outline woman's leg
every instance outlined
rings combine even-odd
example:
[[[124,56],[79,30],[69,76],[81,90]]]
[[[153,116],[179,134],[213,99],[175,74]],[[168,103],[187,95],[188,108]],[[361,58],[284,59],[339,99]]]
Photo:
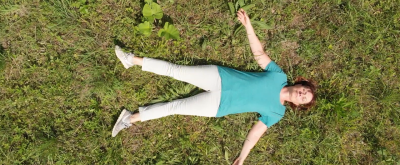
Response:
[[[145,121],[159,118],[171,115],[179,114],[180,115],[189,115],[209,117],[215,117],[219,108],[221,92],[219,91],[211,91],[207,92],[204,92],[194,96],[188,98],[175,100],[170,102],[156,104],[139,108],[139,112],[134,114],[126,110],[123,110],[113,128],[112,135],[114,137],[123,129],[130,127],[134,123],[140,121]]]
[[[201,116],[206,117],[215,117],[217,113],[219,106],[221,93],[216,91],[210,92],[204,92],[188,98],[180,99],[169,102],[156,104],[139,108],[139,114],[140,121],[145,121],[159,118],[171,115],[176,115],[174,114],[183,115]]]
[[[152,72],[161,75],[169,76],[178,80],[186,82],[208,91],[216,91],[221,90],[221,81],[218,70],[217,66],[211,65],[188,66],[178,65],[164,61],[156,59],[148,58],[144,58],[142,61],[142,70]]]
[[[115,51],[117,56],[120,60],[126,69],[135,65],[141,65],[143,71],[147,71],[155,73],[161,75],[169,76],[181,81],[183,81],[192,84],[201,88],[208,91],[217,90],[221,90],[221,81],[218,70],[217,66],[212,65],[192,66],[185,66],[173,64],[168,62],[156,59],[135,57],[134,54],[130,53],[123,52],[120,47],[116,46]]]

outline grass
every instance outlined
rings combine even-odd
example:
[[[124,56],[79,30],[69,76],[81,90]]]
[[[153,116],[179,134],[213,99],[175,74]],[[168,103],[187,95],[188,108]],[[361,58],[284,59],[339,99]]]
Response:
[[[157,58],[185,65],[208,64],[222,65],[246,71],[260,71],[251,54],[245,33],[230,10],[227,1],[195,1],[173,0],[159,2],[167,20],[180,30],[181,41],[167,41],[157,36],[157,31],[163,27],[158,24],[150,37],[145,37],[133,30],[142,20],[141,8],[143,2],[122,0],[118,1],[85,0],[76,2],[69,0],[50,1],[0,0],[0,105],[1,111],[0,120],[0,164],[230,164],[240,152],[242,144],[250,128],[257,120],[257,114],[232,115],[221,118],[206,118],[186,116],[172,116],[142,123],[123,132],[115,138],[111,138],[111,129],[122,108],[136,110],[138,106],[190,96],[200,92],[196,87],[169,78],[143,72],[137,67],[126,71],[119,63],[113,52],[114,45],[119,44],[141,56]],[[247,158],[245,164],[400,164],[400,73],[399,69],[400,39],[400,2],[396,0],[377,1],[373,0],[356,1],[348,0],[323,1],[295,0],[265,1],[247,0],[246,4],[256,5],[248,11],[254,20],[263,22],[272,28],[266,29],[256,26],[257,34],[273,58],[285,71],[290,79],[299,76],[311,77],[319,83],[317,107],[308,112],[302,113],[288,109],[283,120],[269,129]]]

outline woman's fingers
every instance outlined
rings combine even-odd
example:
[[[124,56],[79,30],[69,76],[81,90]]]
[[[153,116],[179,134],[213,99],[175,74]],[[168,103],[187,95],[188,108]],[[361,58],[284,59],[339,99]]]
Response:
[[[243,13],[238,12],[238,14],[237,12],[238,17],[243,17],[244,16]]]
[[[247,13],[242,9],[242,12],[243,16],[248,17]]]
[[[242,22],[244,20],[244,16],[240,13],[237,13],[238,19],[238,20]]]
[[[242,9],[240,10],[236,13],[243,15],[245,14],[244,10]]]
[[[243,9],[239,9],[238,13],[237,11],[238,20],[244,25],[246,25],[249,18],[248,18],[247,14]]]
[[[237,12],[238,18],[239,16],[242,17],[247,18],[248,16],[246,12],[242,9],[241,9]]]

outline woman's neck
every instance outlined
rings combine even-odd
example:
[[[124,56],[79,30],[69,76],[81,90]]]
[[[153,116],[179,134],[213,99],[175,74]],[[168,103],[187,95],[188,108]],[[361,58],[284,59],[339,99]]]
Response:
[[[290,91],[291,87],[290,86],[286,86],[282,88],[280,92],[280,101],[282,105],[287,101],[291,102],[290,101]]]

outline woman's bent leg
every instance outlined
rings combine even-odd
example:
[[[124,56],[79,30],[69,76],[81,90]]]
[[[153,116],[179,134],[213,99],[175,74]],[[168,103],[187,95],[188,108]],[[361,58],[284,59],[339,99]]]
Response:
[[[221,81],[218,70],[217,66],[213,65],[189,66],[185,66],[173,64],[168,62],[156,59],[147,58],[143,58],[142,66],[142,70],[152,72],[160,75],[164,75],[172,77],[178,80],[186,82],[192,84],[201,88],[208,91],[221,91]]]
[[[204,92],[194,96],[187,98],[183,99],[175,100],[171,102],[164,103],[160,103],[144,107],[139,108],[140,117],[141,121],[151,120],[167,116],[176,114],[183,115],[190,115],[210,117],[215,117],[219,108],[221,92],[219,91],[212,91],[210,92]]]

